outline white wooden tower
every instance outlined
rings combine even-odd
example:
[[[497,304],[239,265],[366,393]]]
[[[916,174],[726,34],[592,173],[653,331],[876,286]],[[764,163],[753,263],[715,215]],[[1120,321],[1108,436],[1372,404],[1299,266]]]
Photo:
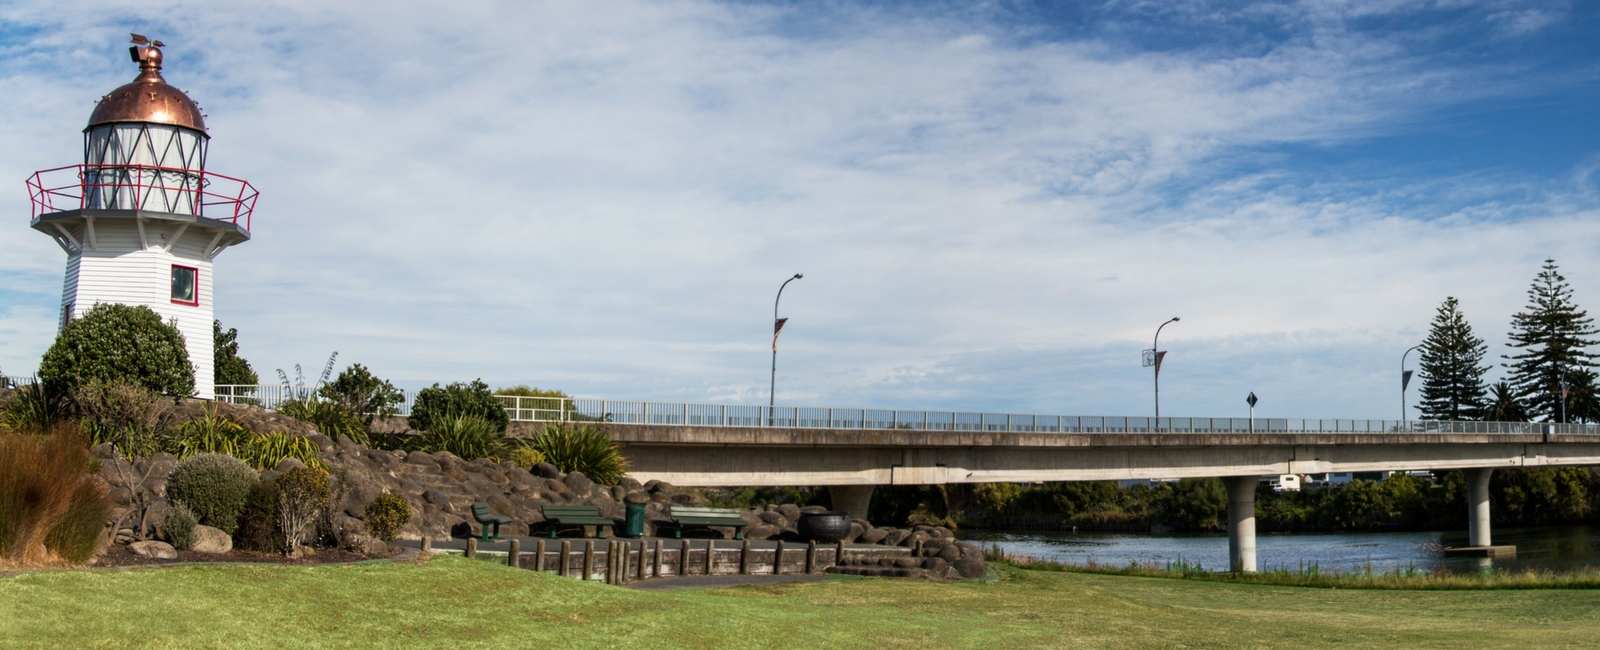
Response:
[[[31,227],[52,237],[68,255],[59,325],[101,302],[148,307],[176,325],[184,338],[195,373],[196,397],[213,399],[213,261],[224,249],[250,240],[250,219],[257,193],[248,182],[205,171],[209,138],[199,106],[182,91],[166,83],[161,74],[163,44],[135,34],[130,53],[141,71],[135,80],[100,99],[84,131],[84,163],[38,172],[28,182],[33,208]]]

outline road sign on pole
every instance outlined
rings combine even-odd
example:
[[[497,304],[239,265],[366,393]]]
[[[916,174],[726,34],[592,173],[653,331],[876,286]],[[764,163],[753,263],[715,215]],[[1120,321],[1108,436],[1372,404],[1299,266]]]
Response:
[[[1249,429],[1250,433],[1253,433],[1253,422],[1254,424],[1253,410],[1258,401],[1258,397],[1251,391],[1247,397],[1246,401],[1250,408],[1249,415]]]

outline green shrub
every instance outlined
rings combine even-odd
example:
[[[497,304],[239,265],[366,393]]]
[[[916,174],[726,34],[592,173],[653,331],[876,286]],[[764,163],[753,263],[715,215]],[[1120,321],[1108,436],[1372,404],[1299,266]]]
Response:
[[[167,515],[162,525],[162,529],[167,541],[174,549],[182,551],[193,549],[194,530],[198,523],[192,511],[181,502],[175,501],[170,501]]]
[[[544,427],[541,433],[530,439],[528,444],[542,454],[547,462],[553,463],[561,472],[578,471],[597,483],[615,486],[627,473],[627,462],[620,449],[604,431],[592,426],[576,426],[568,424],[551,424]]]
[[[495,427],[497,433],[503,434],[509,425],[509,417],[502,405],[490,392],[486,384],[479,379],[469,383],[454,383],[442,388],[437,384],[418,392],[408,422],[412,428],[421,431],[431,431],[436,429],[441,421],[454,417],[475,415],[482,418]]]
[[[542,452],[535,448],[529,445],[524,440],[519,440],[517,445],[512,448],[509,457],[511,461],[520,467],[527,468],[532,466],[541,462],[545,462],[545,458]]]
[[[275,481],[259,481],[251,490],[239,516],[239,526],[234,534],[235,546],[240,549],[264,552],[285,552],[283,545],[283,535],[278,525],[277,488]]]
[[[220,385],[255,385],[259,383],[259,377],[247,360],[238,356],[237,329],[231,328],[224,332],[220,326],[220,321],[214,320],[214,383]]]
[[[321,508],[328,500],[331,488],[327,473],[317,469],[304,467],[288,471],[278,478],[276,502],[279,528],[282,534],[283,546],[288,554],[298,557],[301,545],[312,531]]]
[[[252,487],[258,480],[257,472],[238,458],[221,454],[203,453],[181,460],[168,477],[167,492],[169,500],[183,503],[193,512],[199,523],[217,528],[231,535],[237,528],[239,514]]]
[[[150,455],[171,449],[162,432],[175,405],[174,401],[138,384],[124,380],[105,380],[93,379],[76,387],[70,393],[70,403],[90,437],[91,444],[110,443],[126,458]]]
[[[497,461],[505,454],[505,441],[502,436],[503,429],[475,414],[451,416],[435,420],[432,429],[418,436],[414,444],[418,449],[429,453],[447,451],[465,460],[475,460],[479,458],[488,458]]]
[[[43,436],[12,434],[0,435],[0,559],[19,565],[48,564],[53,556],[74,562],[84,561],[96,549],[110,507],[104,482],[85,473],[90,464],[85,434],[75,426],[62,423]]]
[[[375,499],[364,511],[364,518],[367,530],[372,535],[387,542],[393,540],[397,531],[408,523],[411,517],[411,508],[403,497],[390,493],[384,493]]]
[[[40,433],[50,430],[63,418],[65,409],[64,400],[49,394],[37,379],[34,383],[19,385],[0,403],[0,424],[21,433]]]
[[[187,354],[183,337],[174,326],[162,322],[159,316],[147,307],[102,303],[96,305],[63,328],[40,362],[39,378],[50,395],[65,396],[78,387],[96,380],[104,382],[126,381],[170,397],[187,397],[194,393],[194,371]]]
[[[359,364],[353,364],[338,375],[334,381],[323,386],[319,392],[322,397],[339,405],[345,410],[361,418],[364,424],[370,424],[374,418],[394,416],[398,412],[398,407],[404,400],[403,393],[389,382],[372,375],[369,370]]]

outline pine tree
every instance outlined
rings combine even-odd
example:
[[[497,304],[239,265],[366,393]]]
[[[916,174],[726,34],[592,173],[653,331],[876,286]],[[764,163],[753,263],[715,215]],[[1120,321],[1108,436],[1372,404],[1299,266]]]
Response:
[[[1423,400],[1420,409],[1424,419],[1453,421],[1479,419],[1483,413],[1486,389],[1483,377],[1489,368],[1482,363],[1488,347],[1482,339],[1475,337],[1470,326],[1459,309],[1458,300],[1449,296],[1439,308],[1428,335],[1422,345],[1420,364]]]
[[[1547,259],[1528,292],[1530,301],[1526,311],[1514,315],[1509,346],[1521,352],[1501,357],[1509,362],[1502,365],[1511,370],[1510,382],[1525,405],[1529,415],[1551,421],[1560,420],[1562,412],[1562,379],[1573,371],[1593,367],[1594,356],[1586,350],[1597,342],[1591,338],[1598,333],[1591,318],[1572,301],[1572,292],[1552,259]]]

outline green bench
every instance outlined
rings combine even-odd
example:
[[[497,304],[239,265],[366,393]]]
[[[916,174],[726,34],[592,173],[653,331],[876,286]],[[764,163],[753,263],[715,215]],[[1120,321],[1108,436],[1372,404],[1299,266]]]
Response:
[[[616,520],[601,517],[598,507],[592,506],[569,505],[545,505],[540,507],[548,527],[548,537],[552,539],[557,537],[558,527],[583,526],[589,525],[610,527],[616,525]],[[600,532],[597,528],[596,535],[600,537]]]
[[[675,506],[671,507],[671,520],[675,528],[675,537],[681,539],[685,526],[721,526],[734,528],[734,539],[741,539],[742,533],[742,528],[748,525],[739,515],[739,510],[717,508]]]
[[[484,502],[474,502],[471,508],[474,519],[480,524],[481,532],[479,539],[481,542],[500,541],[499,530],[500,526],[512,523],[513,519],[508,516],[497,516],[492,513],[488,504]],[[491,535],[491,525],[494,529]]]

